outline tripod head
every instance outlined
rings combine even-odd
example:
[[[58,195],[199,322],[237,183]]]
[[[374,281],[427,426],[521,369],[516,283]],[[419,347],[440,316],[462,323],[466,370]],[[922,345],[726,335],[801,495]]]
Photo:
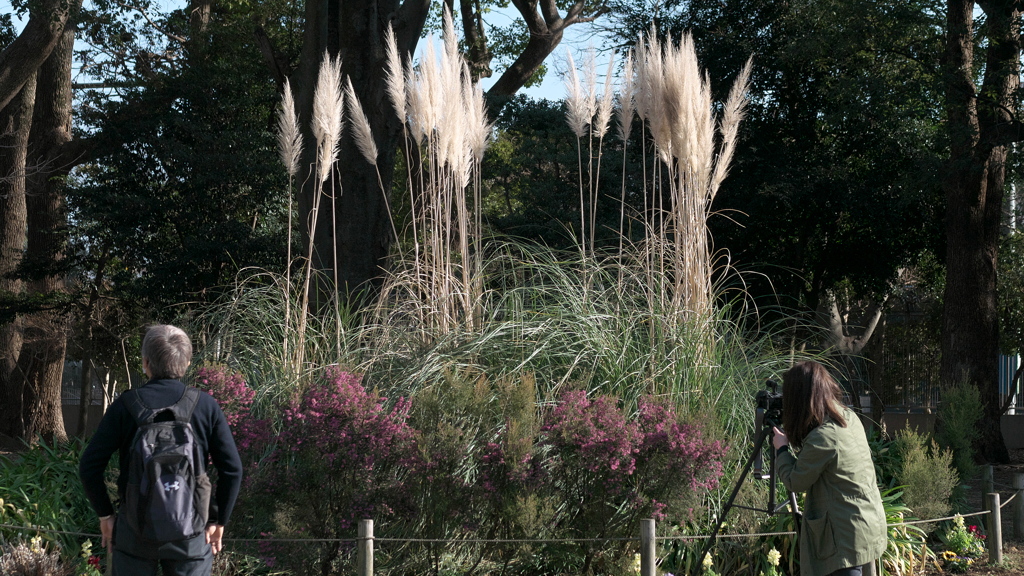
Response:
[[[765,389],[759,390],[755,396],[756,403],[755,414],[755,433],[762,437],[766,436],[768,440],[767,444],[770,449],[772,445],[771,439],[774,434],[772,428],[782,426],[783,397],[777,382],[770,379],[766,381]],[[762,442],[755,449],[752,471],[755,478],[763,480],[768,479],[773,479],[774,467],[772,467],[768,474],[764,474],[764,463],[763,452],[761,448]],[[774,458],[770,459],[774,462]]]

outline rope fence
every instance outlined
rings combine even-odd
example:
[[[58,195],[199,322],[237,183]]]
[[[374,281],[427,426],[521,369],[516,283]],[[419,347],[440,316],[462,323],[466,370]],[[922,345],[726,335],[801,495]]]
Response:
[[[223,538],[224,543],[238,542],[277,543],[356,543],[357,549],[358,576],[373,576],[373,555],[375,543],[488,544],[524,544],[610,542],[640,542],[641,576],[654,576],[656,563],[656,541],[694,541],[710,539],[711,535],[656,536],[654,519],[643,519],[641,523],[638,537],[571,538],[561,539],[448,539],[374,537],[373,532],[373,520],[361,520],[358,527],[358,537],[351,538]],[[1013,493],[1003,502],[1000,493],[993,490],[982,493],[986,509],[972,513],[922,520],[912,520],[887,524],[891,527],[927,524],[949,520],[981,516],[985,516],[989,559],[990,563],[1001,564],[1003,543],[1001,509],[1013,503],[1013,530],[1015,539],[1024,540],[1024,474],[1019,473],[1014,476]],[[100,539],[101,534],[52,529],[40,526],[24,526],[0,524],[0,528],[23,532],[48,533]],[[797,535],[793,531],[717,535],[721,539],[741,539]],[[994,487],[983,478],[983,489]]]

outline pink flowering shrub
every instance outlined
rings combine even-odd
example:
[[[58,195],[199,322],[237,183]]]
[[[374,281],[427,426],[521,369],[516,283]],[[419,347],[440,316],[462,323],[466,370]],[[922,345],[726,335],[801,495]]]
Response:
[[[247,472],[251,473],[269,448],[271,441],[271,424],[269,420],[255,417],[252,413],[255,391],[250,388],[241,374],[234,372],[223,366],[203,366],[196,371],[192,384],[196,387],[209,393],[219,404],[231,429]]]
[[[723,450],[719,443],[706,441],[695,427],[682,425],[672,409],[647,398],[641,399],[637,419],[630,420],[613,397],[603,396],[590,400],[583,391],[572,391],[563,395],[555,408],[548,414],[541,432],[541,444],[546,456],[547,488],[560,506],[556,524],[563,538],[625,537],[633,535],[640,519],[646,517],[664,518],[667,507],[679,508],[681,502],[692,499],[700,491],[715,487],[721,474]],[[625,550],[617,550],[612,545],[596,548],[591,544],[584,544],[576,568],[584,573],[608,569]]]
[[[293,510],[292,516],[308,530],[307,536],[323,538],[353,538],[359,519],[368,518],[384,523],[394,516],[404,517],[412,512],[408,494],[403,485],[406,471],[417,463],[417,432],[407,424],[409,402],[401,398],[390,408],[385,405],[386,399],[362,386],[360,376],[332,368],[328,370],[326,381],[311,385],[283,412],[281,430],[277,444],[276,482],[272,488],[286,506]],[[320,562],[330,564],[342,551],[340,547],[329,548]]]
[[[195,384],[209,391],[221,404],[244,458],[247,482],[235,513],[253,538],[353,538],[359,519],[375,519],[379,535],[449,539],[576,538],[584,539],[633,537],[641,517],[663,518],[695,504],[701,493],[716,486],[722,472],[723,446],[705,439],[699,427],[682,423],[670,404],[642,398],[635,414],[627,414],[610,395],[590,398],[582,391],[566,392],[538,423],[532,388],[494,383],[491,393],[474,383],[416,396],[418,430],[411,425],[409,400],[390,401],[363,386],[360,376],[330,368],[322,381],[310,384],[286,405],[276,408],[275,424],[255,416],[254,393],[241,376],[219,367],[204,367],[196,373]],[[485,545],[472,548],[475,559],[530,572],[608,572],[632,552],[623,544],[610,541],[545,545],[536,550],[528,545]],[[352,542],[290,545],[265,541],[252,546],[267,565],[285,567],[297,573],[333,572],[350,568]],[[391,560],[426,571],[438,561],[437,548],[421,559],[422,548],[404,547]]]

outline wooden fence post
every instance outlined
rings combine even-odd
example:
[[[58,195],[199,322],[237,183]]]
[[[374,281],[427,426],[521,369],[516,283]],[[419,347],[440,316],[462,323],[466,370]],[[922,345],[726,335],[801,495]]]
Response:
[[[640,576],[655,576],[656,570],[656,560],[655,519],[641,519],[640,524],[640,553],[641,559]]]
[[[374,552],[373,533],[373,519],[365,519],[359,521],[358,528],[357,556],[358,572],[358,576],[373,576],[373,556]]]
[[[1017,540],[1024,540],[1024,473],[1017,473],[1014,477],[1013,486],[1016,498],[1014,502],[1013,515],[1014,538]]]
[[[990,515],[989,513],[991,529],[988,534],[989,554],[989,564],[1002,564],[1003,560],[1002,553],[1002,539],[1001,522],[1000,495],[997,493],[988,494]]]

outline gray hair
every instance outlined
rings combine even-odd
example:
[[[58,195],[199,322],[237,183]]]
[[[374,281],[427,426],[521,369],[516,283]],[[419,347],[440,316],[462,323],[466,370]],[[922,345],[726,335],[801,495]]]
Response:
[[[151,374],[153,379],[179,379],[183,377],[192,359],[192,344],[187,334],[180,328],[170,325],[154,325],[149,328],[144,337],[141,350],[142,357],[148,361]]]

